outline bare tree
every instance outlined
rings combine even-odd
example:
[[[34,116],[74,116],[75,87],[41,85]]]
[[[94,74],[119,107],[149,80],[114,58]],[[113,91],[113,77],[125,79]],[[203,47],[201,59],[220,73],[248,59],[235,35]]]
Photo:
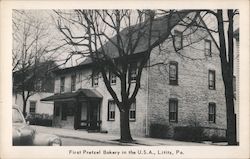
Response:
[[[23,114],[26,115],[26,109],[27,101],[36,91],[35,86],[41,79],[41,68],[41,64],[47,61],[50,61],[53,57],[52,55],[56,52],[59,47],[55,47],[53,39],[49,37],[50,33],[48,28],[48,24],[45,23],[44,20],[37,18],[40,16],[34,16],[31,12],[23,10],[13,10],[13,17],[12,21],[13,33],[13,38],[12,61],[12,70],[14,79],[13,82],[13,88],[15,92],[22,95],[23,103]],[[52,67],[55,67],[54,63]]]
[[[236,134],[236,122],[234,96],[233,84],[234,68],[234,27],[235,25],[234,20],[235,16],[239,14],[238,10],[231,10],[233,9],[223,10],[219,9],[217,10],[192,10],[198,14],[196,14],[202,21],[195,20],[197,19],[192,19],[192,23],[185,25],[188,28],[201,28],[207,31],[207,33],[215,39],[218,39],[218,41],[215,40],[215,44],[219,51],[219,53],[221,64],[222,75],[225,91],[226,106],[227,124],[227,129],[226,134],[227,140],[229,145],[237,145]],[[184,58],[194,60],[201,60],[203,59],[192,58],[189,56],[183,56],[179,51],[175,45],[173,39],[173,45],[177,54],[178,54]],[[190,40],[187,46],[195,42],[202,40],[202,39],[195,40],[197,41]],[[209,20],[211,24],[207,24],[207,20]],[[164,10],[163,10],[163,12],[169,12]]]
[[[146,65],[151,53],[152,49],[157,46],[170,36],[172,28],[186,15],[190,12],[188,11],[179,11],[177,15],[175,11],[169,11],[164,13],[164,16],[158,16],[155,11],[149,10],[76,10],[72,11],[58,10],[54,10],[58,16],[58,28],[65,37],[65,39],[69,45],[75,46],[75,51],[72,53],[79,54],[85,57],[90,57],[95,67],[95,71],[100,72],[104,80],[105,85],[118,107],[120,112],[120,140],[124,142],[130,142],[133,140],[131,136],[129,122],[129,110],[132,104],[135,100],[137,94],[141,86],[140,82],[143,69]],[[116,92],[112,87],[107,74],[111,73],[118,77],[120,81],[120,92]],[[162,29],[159,25],[165,26]]]
[[[209,13],[215,16],[217,20],[218,33],[219,39],[219,44],[218,44],[220,55],[221,63],[222,75],[225,88],[225,92],[227,116],[227,136],[228,144],[231,145],[235,145],[237,144],[236,135],[236,122],[234,100],[233,80],[234,70],[234,44],[233,40],[234,36],[234,16],[238,14],[238,10],[235,10],[229,9],[227,10],[208,11],[208,14]]]
[[[196,13],[193,19],[188,22],[183,21],[183,11],[167,11],[161,10],[163,14],[168,15],[165,32],[161,32],[161,30],[154,30],[152,23],[157,23],[155,12],[141,11],[132,12],[131,10],[74,10],[73,12],[55,11],[59,15],[58,28],[65,35],[68,44],[77,46],[75,52],[91,58],[97,67],[96,69],[101,72],[106,86],[118,106],[121,113],[120,125],[122,141],[131,141],[132,139],[129,128],[128,111],[132,102],[134,101],[140,87],[140,79],[143,67],[145,67],[147,61],[150,55],[152,48],[159,44],[169,36],[172,37],[171,30],[176,24],[176,14],[179,18],[178,22],[182,21],[187,28],[202,28],[206,30],[211,36],[217,33],[219,41],[215,44],[219,50],[220,55],[223,81],[224,82],[227,113],[227,137],[229,145],[236,145],[236,128],[234,108],[233,83],[233,27],[234,23],[233,18],[239,12],[236,10],[227,10],[227,15],[223,14],[224,10],[189,10],[188,13],[192,12]],[[135,87],[131,87],[130,76],[131,70],[133,70],[131,57],[135,57],[140,49],[145,51],[144,56],[139,58],[136,65],[136,78]],[[109,79],[106,72],[113,72],[121,81],[121,90],[120,95],[115,92],[110,85]],[[212,25],[216,28],[206,25],[204,20],[206,15],[214,16],[217,21],[217,25]],[[178,49],[175,44],[173,37],[173,45],[176,51],[179,55],[192,60],[202,60],[180,54]],[[76,33],[74,29],[80,27],[83,31]],[[139,48],[144,43],[148,43],[147,48]],[[203,21],[198,21],[195,19],[199,16]],[[165,63],[156,63],[153,65],[163,64]],[[224,34],[227,29],[227,35]],[[193,29],[193,33],[196,31]]]

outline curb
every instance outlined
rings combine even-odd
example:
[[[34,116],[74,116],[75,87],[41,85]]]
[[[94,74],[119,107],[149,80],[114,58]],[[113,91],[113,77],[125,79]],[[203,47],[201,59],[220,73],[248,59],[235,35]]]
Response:
[[[70,138],[83,140],[92,141],[103,143],[107,143],[116,145],[119,144],[117,145],[128,146],[136,146],[137,143],[123,143],[116,141],[118,142],[111,140],[112,141],[109,140],[103,141],[95,139],[83,138],[81,137],[69,136],[57,134],[55,132],[55,136],[56,135],[63,138]]]

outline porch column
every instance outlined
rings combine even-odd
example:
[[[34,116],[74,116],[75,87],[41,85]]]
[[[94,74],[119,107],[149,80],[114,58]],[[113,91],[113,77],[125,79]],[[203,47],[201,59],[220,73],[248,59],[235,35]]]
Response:
[[[74,127],[75,131],[76,129],[80,129],[79,128],[80,122],[79,124],[80,118],[80,113],[79,115],[80,111],[80,108],[81,104],[78,100],[78,98],[76,98],[76,101],[74,103],[75,108],[74,119]]]

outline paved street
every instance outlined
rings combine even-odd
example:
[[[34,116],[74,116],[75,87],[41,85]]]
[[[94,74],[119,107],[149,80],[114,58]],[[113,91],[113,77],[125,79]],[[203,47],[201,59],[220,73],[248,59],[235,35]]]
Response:
[[[92,140],[80,139],[68,137],[61,137],[62,141],[62,146],[117,146],[117,144],[108,143],[100,142]]]
[[[198,146],[219,145],[227,145],[227,143],[210,143],[212,142],[200,143],[192,142],[178,141],[170,139],[162,139],[146,137],[137,137],[135,136],[133,137],[134,141],[133,143],[122,143],[116,140],[119,139],[119,135],[117,134],[101,133],[90,133],[85,130],[77,130],[58,128],[52,127],[48,127],[31,125],[37,132],[44,133],[51,133],[59,136],[62,138],[62,142],[63,146],[113,146],[117,145],[122,146],[161,146],[165,145],[166,146]]]

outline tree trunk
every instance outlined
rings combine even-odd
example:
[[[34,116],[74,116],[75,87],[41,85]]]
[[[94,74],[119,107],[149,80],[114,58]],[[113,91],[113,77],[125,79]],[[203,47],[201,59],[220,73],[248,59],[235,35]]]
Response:
[[[26,113],[27,100],[24,99],[23,102],[23,114],[25,118],[27,114]]]
[[[224,31],[224,23],[223,14],[222,10],[218,10],[217,20],[218,20],[219,39],[220,45],[220,56],[221,64],[222,74],[225,90],[226,105],[227,119],[227,131],[226,135],[227,139],[229,145],[235,145],[237,144],[236,137],[236,120],[234,110],[234,102],[233,81],[233,36],[232,38],[233,31],[233,27],[232,25],[233,21],[229,21],[228,40],[228,53],[227,53],[225,36]]]
[[[124,109],[120,111],[120,141],[123,142],[132,142],[133,140],[131,136],[130,128],[129,123],[129,109]]]
[[[236,134],[236,120],[234,108],[234,99],[232,83],[232,78],[228,79],[228,83],[226,84],[227,86],[225,90],[226,99],[227,113],[227,134],[226,132],[227,140],[229,145],[237,145]]]

